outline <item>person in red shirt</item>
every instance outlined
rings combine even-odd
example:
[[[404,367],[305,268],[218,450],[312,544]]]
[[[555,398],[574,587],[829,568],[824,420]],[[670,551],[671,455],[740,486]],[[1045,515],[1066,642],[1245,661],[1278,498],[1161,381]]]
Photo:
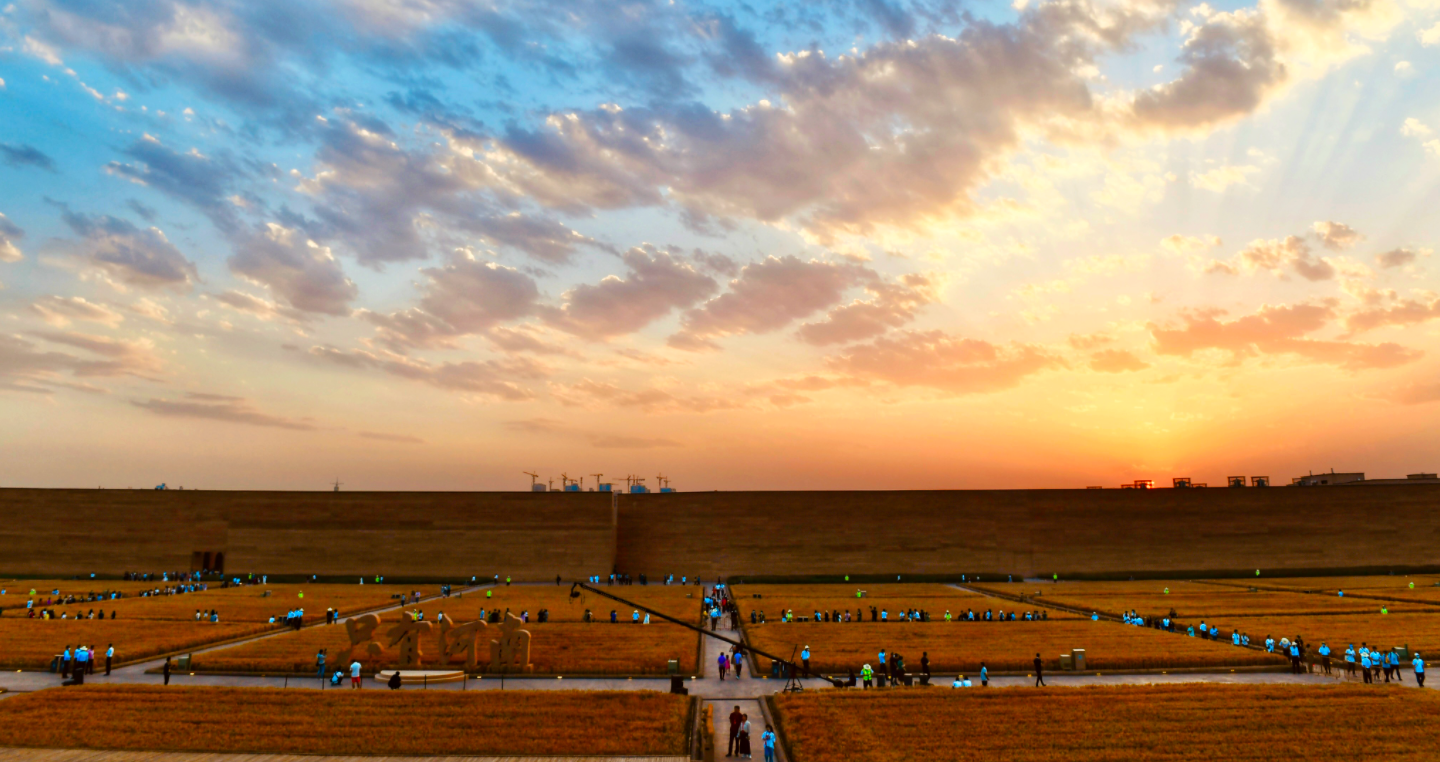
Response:
[[[738,739],[741,724],[745,716],[740,711],[738,705],[735,705],[733,710],[729,717],[729,741],[726,757],[733,757],[737,751]]]

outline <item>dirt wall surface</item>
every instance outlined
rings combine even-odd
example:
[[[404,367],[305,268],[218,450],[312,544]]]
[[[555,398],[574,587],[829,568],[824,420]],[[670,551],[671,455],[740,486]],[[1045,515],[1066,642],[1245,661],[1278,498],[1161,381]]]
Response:
[[[990,573],[1039,574],[1193,571],[1419,567],[1440,565],[1440,485],[1402,485],[1365,487],[1115,490],[674,493],[620,496],[617,566],[633,573],[715,576],[748,575],[779,576]]]
[[[964,573],[1087,574],[1419,568],[1440,566],[1440,485],[1233,489],[802,492],[730,492],[643,494],[497,492],[493,493],[303,492],[0,489],[0,574],[34,576],[190,569],[196,552],[224,553],[226,571],[450,580],[499,573],[521,579],[579,578],[612,570],[649,575],[806,577],[847,575],[956,575]]]
[[[612,496],[595,493],[527,493],[311,492],[0,489],[0,573],[15,575],[115,574],[127,570],[190,570],[195,552],[225,554],[224,569],[237,573],[352,575],[445,579],[496,574],[524,579],[568,578],[608,572],[613,566],[615,541]]]

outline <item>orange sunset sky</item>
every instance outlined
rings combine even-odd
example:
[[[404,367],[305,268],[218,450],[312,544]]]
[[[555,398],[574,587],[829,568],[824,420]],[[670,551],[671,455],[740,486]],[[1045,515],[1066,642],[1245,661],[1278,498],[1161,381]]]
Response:
[[[1229,475],[1291,477],[1332,468],[1384,478],[1440,469],[1440,263],[1440,5],[1433,0],[1082,1],[802,3],[344,1],[305,3],[142,0],[117,6],[37,0],[0,11],[0,485],[300,489],[525,490],[530,477],[667,475],[678,490],[1078,487],[1184,476],[1219,487]]]

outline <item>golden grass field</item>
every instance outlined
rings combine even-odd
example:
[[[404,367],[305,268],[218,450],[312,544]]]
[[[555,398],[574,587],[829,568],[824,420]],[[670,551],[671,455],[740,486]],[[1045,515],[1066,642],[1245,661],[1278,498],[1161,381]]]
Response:
[[[82,644],[95,647],[102,657],[109,644],[114,644],[117,662],[125,662],[263,632],[269,626],[251,623],[219,624],[126,619],[107,620],[47,620],[0,617],[0,669],[47,669],[53,657],[63,651],[66,646]]]
[[[53,590],[60,590],[59,596],[72,595],[82,598],[90,594],[101,594],[109,592],[119,592],[126,596],[136,595],[142,591],[162,588],[173,583],[159,582],[144,582],[113,580],[14,579],[0,580],[0,590],[6,591],[0,597],[0,609],[24,608],[29,597],[29,590],[36,589],[36,606],[42,600],[55,597]]]
[[[926,759],[962,762],[1119,762],[1127,760],[1256,762],[1264,761],[1305,762],[1434,760],[1437,753],[1435,729],[1440,722],[1440,696],[1433,691],[1367,686],[1229,685],[1191,684],[1030,689],[893,689],[881,691],[811,691],[774,697],[793,762],[897,762]]]
[[[1179,619],[1188,623],[1204,618],[1285,614],[1307,614],[1316,615],[1378,612],[1382,603],[1367,599],[1262,590],[1250,593],[1247,588],[1180,581],[1102,582],[1078,581],[1055,584],[1036,583],[1024,585],[977,585],[976,588],[1032,596],[1038,605],[1053,603],[1116,616],[1132,610],[1147,616],[1162,616],[1173,610]],[[1440,607],[1428,607],[1422,604],[1405,604],[1392,607],[1392,611],[1433,611],[1440,615]]]
[[[1440,587],[1436,584],[1440,577],[1433,576],[1379,575],[1359,577],[1333,577],[1281,578],[1255,583],[1273,587],[1315,592],[1339,598],[1338,591],[1344,591],[1347,599],[1353,596],[1355,600],[1375,600],[1374,606],[1388,604],[1391,609],[1430,606],[1440,608]],[[1233,580],[1222,580],[1226,584],[1232,584]]]
[[[1358,649],[1363,642],[1373,647],[1407,646],[1426,656],[1427,662],[1433,657],[1440,656],[1440,614],[1379,614],[1368,614],[1319,617],[1311,616],[1272,616],[1213,619],[1214,624],[1221,629],[1223,637],[1228,638],[1233,628],[1250,635],[1252,644],[1262,644],[1268,634],[1276,639],[1302,637],[1312,655],[1322,642],[1330,645],[1335,661],[1342,660],[1345,646],[1353,643]]]
[[[78,688],[40,691],[0,701],[0,746],[226,753],[364,755],[677,755],[686,751],[689,698],[656,692],[482,691],[316,691],[261,688],[186,688],[147,686],[86,686]]]
[[[776,623],[744,627],[750,645],[786,658],[795,646],[810,646],[812,670],[830,674],[844,674],[867,663],[878,669],[878,650],[903,654],[909,672],[919,673],[921,655],[928,652],[932,672],[976,674],[983,660],[992,672],[1028,672],[1037,651],[1050,671],[1058,669],[1059,655],[1080,647],[1087,651],[1087,671],[1108,671],[1202,667],[1278,666],[1283,663],[1278,657],[1234,646],[1111,622],[1071,619],[1036,622],[892,623],[888,624]],[[771,663],[757,656],[757,668],[767,674]]]
[[[669,658],[679,660],[682,673],[695,674],[699,634],[655,618],[650,625],[630,625],[630,610],[620,611],[622,624],[608,624],[608,611],[621,605],[593,594],[571,603],[568,597],[569,587],[519,586],[498,588],[488,600],[482,592],[405,607],[404,612],[423,611],[427,620],[434,622],[440,612],[460,623],[476,620],[483,607],[486,611],[510,609],[516,615],[529,610],[530,624],[525,627],[532,635],[531,661],[537,674],[574,675],[667,675]],[[198,672],[234,672],[268,674],[315,672],[315,654],[322,648],[328,649],[327,663],[332,668],[349,654],[349,641],[343,624],[306,629],[195,656],[192,668]],[[691,621],[698,621],[699,601],[683,597],[694,588],[653,586],[624,588],[622,595]],[[438,630],[422,639],[422,657],[427,666],[439,667]],[[394,665],[397,652],[386,648],[378,661],[360,658],[367,674]],[[489,662],[488,641],[497,636],[492,633],[480,636],[480,664]],[[581,622],[586,605],[592,609],[598,621],[587,625]],[[539,609],[550,608],[551,622],[538,623]],[[383,621],[399,621],[403,613],[385,612]],[[451,666],[458,667],[464,663],[457,658]]]
[[[941,584],[923,583],[898,583],[863,585],[818,584],[749,584],[732,586],[732,590],[743,617],[748,624],[751,611],[764,612],[768,621],[777,622],[785,610],[793,610],[796,617],[812,617],[815,610],[850,612],[853,620],[858,610],[868,622],[870,607],[887,610],[892,620],[904,609],[920,609],[930,612],[932,620],[942,620],[946,609],[955,615],[973,608],[980,614],[987,609],[1024,610],[1035,609]],[[1074,616],[1050,610],[1049,616]],[[865,590],[865,597],[856,597],[856,590]]]
[[[435,585],[414,586],[339,584],[271,584],[211,590],[167,596],[125,598],[120,600],[50,607],[56,612],[85,613],[94,608],[117,612],[117,620],[140,619],[194,621],[197,608],[206,613],[214,609],[220,617],[220,623],[266,623],[272,616],[282,623],[286,613],[293,608],[304,608],[306,624],[323,620],[327,607],[335,607],[345,614],[398,604],[392,595],[417,591],[424,597],[436,595],[440,589]]]

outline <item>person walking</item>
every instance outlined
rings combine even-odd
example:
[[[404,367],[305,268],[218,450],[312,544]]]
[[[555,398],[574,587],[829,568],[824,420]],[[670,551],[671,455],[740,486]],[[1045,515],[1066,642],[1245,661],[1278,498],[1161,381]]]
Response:
[[[732,657],[732,664],[734,668],[734,676],[738,679],[742,677],[743,668],[745,659],[743,650],[736,649]]]
[[[167,656],[162,668],[163,680],[164,685],[168,686],[171,674],[171,663],[172,665],[171,657]]]
[[[71,646],[67,644],[62,654],[60,664],[60,670],[62,678],[68,678],[69,676],[71,657]]]
[[[750,737],[751,725],[747,715],[742,715],[742,720],[739,730],[739,741],[738,756],[747,759],[751,759],[751,748]]]
[[[719,675],[721,681],[724,681],[726,677],[728,669],[728,656],[725,652],[721,652],[717,658]]]
[[[726,757],[734,757],[738,751],[738,741],[741,724],[745,716],[740,711],[738,705],[735,705],[728,718],[729,724],[728,743]]]
[[[776,735],[771,725],[767,724],[764,732],[762,735],[762,741],[764,745],[764,754],[765,762],[775,762],[775,751]]]
[[[325,676],[326,653],[326,649],[322,648],[317,654],[316,660],[317,670],[317,676],[322,682]]]
[[[1371,665],[1371,657],[1370,652],[1366,649],[1362,648],[1360,655],[1360,664],[1363,675],[1363,682],[1366,684],[1372,684]]]
[[[105,676],[111,676],[112,662],[115,651],[113,643],[108,645],[105,660],[106,667],[105,668]]]
[[[361,674],[362,666],[358,660],[353,660],[350,666],[351,685],[352,689],[362,689],[362,678]]]
[[[1331,654],[1331,650],[1323,640],[1318,652],[1321,658],[1323,675],[1331,675],[1332,671],[1330,658]]]
[[[988,687],[988,669],[985,662],[981,661],[980,675],[982,687]]]
[[[1423,688],[1425,675],[1424,671],[1425,663],[1417,651],[1412,661],[1416,680],[1419,687]]]
[[[1033,661],[1036,679],[1035,687],[1041,687],[1046,685],[1043,679],[1043,663],[1039,653],[1037,653]]]
[[[1387,654],[1387,658],[1390,659],[1393,668],[1394,676],[1397,682],[1403,682],[1401,669],[1398,652],[1393,649]]]

